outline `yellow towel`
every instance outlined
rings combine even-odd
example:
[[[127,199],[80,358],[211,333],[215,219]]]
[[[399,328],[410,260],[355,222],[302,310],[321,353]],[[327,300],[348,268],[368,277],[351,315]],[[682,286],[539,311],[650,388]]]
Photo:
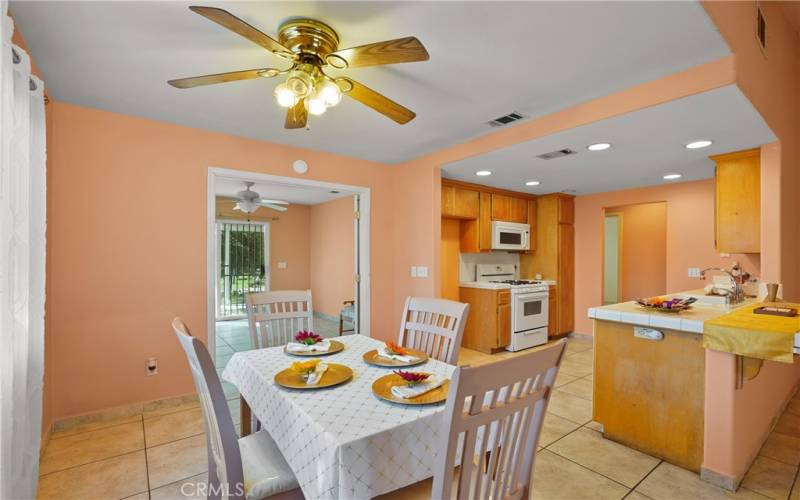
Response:
[[[756,358],[789,363],[793,363],[794,334],[800,331],[800,316],[788,317],[759,314],[754,314],[752,310],[767,305],[794,308],[800,310],[800,304],[790,303],[759,303],[740,308],[716,319],[704,322],[703,344],[705,348]]]

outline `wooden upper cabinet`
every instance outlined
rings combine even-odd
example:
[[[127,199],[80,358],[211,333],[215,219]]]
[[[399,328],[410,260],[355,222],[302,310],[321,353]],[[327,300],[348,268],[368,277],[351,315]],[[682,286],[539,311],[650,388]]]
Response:
[[[442,204],[441,211],[443,217],[470,219],[477,219],[479,216],[479,192],[471,190],[463,189],[452,186],[442,186],[441,202]]]
[[[491,219],[496,220],[509,222],[528,223],[528,205],[526,199],[496,194],[492,194],[491,213]]]
[[[709,157],[716,162],[716,215],[715,238],[717,251],[724,253],[760,253],[760,149],[754,149]]]
[[[558,222],[564,224],[574,224],[574,197],[569,197],[562,196],[558,198]]]

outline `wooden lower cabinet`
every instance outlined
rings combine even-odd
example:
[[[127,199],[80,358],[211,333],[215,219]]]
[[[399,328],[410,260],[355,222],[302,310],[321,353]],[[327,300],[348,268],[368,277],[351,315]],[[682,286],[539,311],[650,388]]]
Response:
[[[553,338],[558,336],[558,307],[557,286],[549,286],[548,305],[548,339]]]
[[[460,287],[460,301],[470,305],[470,309],[462,343],[464,347],[487,353],[493,353],[510,344],[511,337],[510,292],[506,290],[493,290],[476,288]]]
[[[665,335],[662,340],[650,340],[634,337],[634,325],[607,321],[595,320],[594,335],[593,419],[603,425],[604,437],[659,458],[686,469],[699,472],[703,457],[705,369],[705,352],[702,346],[702,335],[666,329],[657,329]]]

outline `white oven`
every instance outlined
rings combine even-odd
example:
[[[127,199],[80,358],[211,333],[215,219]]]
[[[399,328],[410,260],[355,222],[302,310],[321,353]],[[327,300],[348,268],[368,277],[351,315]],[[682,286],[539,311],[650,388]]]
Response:
[[[530,226],[526,224],[498,221],[492,221],[492,249],[497,250],[511,250],[524,251],[530,248],[529,242]]]
[[[548,290],[526,291],[512,289],[511,299],[512,303],[511,311],[512,321],[511,343],[506,349],[510,351],[517,351],[546,343],[548,339],[547,335],[548,315]]]

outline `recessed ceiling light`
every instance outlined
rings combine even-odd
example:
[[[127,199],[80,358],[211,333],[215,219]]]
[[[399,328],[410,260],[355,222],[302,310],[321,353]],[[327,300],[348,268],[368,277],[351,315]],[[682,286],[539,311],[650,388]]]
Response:
[[[666,180],[674,180],[679,178],[683,175],[679,174],[668,174],[663,176],[663,178]]]
[[[697,149],[704,148],[710,146],[713,142],[710,140],[701,140],[697,141],[691,142],[684,146],[688,149]]]
[[[488,176],[492,174],[492,172],[487,170],[483,170],[475,172],[475,175],[480,176]]]
[[[527,186],[537,186],[541,183],[538,181],[529,181],[524,184]]]
[[[610,143],[597,143],[587,146],[587,150],[594,151],[600,151],[608,149],[612,146]]]

